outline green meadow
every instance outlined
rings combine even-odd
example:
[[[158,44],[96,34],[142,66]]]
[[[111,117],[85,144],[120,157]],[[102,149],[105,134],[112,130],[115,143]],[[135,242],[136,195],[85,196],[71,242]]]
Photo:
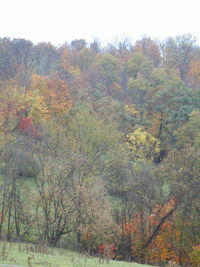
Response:
[[[92,257],[86,254],[81,254],[64,249],[53,248],[38,246],[32,244],[1,242],[0,245],[0,266],[27,266],[36,267],[34,266],[42,267],[46,266],[51,267],[65,267],[63,266],[70,267],[101,267],[105,266],[116,267],[145,267],[150,265],[143,265],[135,263],[131,263],[120,261],[113,261],[105,262],[100,264],[98,258]]]

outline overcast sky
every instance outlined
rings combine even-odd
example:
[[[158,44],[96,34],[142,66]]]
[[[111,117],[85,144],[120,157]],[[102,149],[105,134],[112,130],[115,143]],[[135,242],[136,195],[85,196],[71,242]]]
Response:
[[[144,35],[156,38],[164,38],[168,36],[173,36],[186,33],[191,33],[200,40],[200,17],[199,13],[200,7],[200,0],[0,0],[1,15],[0,16],[0,37],[23,38],[31,40],[35,43],[43,41],[47,42],[49,41],[56,45],[76,39],[85,38],[88,42],[96,38],[100,39],[105,43],[113,41],[115,39],[121,39],[128,37],[134,41]]]

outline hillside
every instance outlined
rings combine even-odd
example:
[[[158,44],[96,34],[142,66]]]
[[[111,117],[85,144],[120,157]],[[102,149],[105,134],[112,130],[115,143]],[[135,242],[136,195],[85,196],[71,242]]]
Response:
[[[110,253],[121,261],[144,262],[161,265],[171,261],[180,264],[193,264],[200,265],[200,208],[200,48],[196,39],[190,33],[155,41],[147,36],[133,43],[125,39],[103,46],[96,40],[88,44],[84,39],[77,39],[59,46],[44,42],[36,44],[24,39],[0,38],[0,236],[1,240],[36,243],[41,242],[53,247],[59,246],[63,248],[93,252],[102,249],[102,253]]]

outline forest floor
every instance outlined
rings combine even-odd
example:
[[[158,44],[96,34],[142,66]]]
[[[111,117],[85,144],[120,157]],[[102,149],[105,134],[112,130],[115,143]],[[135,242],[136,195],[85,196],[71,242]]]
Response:
[[[119,261],[109,261],[109,264],[106,263],[100,264],[98,258],[93,257],[86,255],[73,252],[69,250],[63,249],[45,247],[41,247],[30,244],[15,243],[5,242],[0,242],[0,266],[15,267],[13,266],[20,267],[65,267],[63,266],[70,267],[102,267],[106,266],[115,267],[146,267],[150,265],[143,265],[135,263],[130,263]]]

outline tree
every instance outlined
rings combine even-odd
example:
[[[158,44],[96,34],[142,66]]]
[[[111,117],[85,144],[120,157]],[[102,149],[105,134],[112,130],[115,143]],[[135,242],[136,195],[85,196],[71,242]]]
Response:
[[[34,64],[34,73],[36,73],[38,75],[50,75],[56,72],[56,71],[58,67],[59,56],[56,47],[49,43],[47,43],[41,42],[43,43],[39,43],[33,47],[32,58],[33,56]]]
[[[84,48],[85,48],[86,44],[87,44],[85,40],[83,39],[76,39],[72,41],[71,44],[72,49],[76,50],[74,51],[79,51]]]
[[[117,58],[114,57],[114,56],[107,54],[105,54],[98,59],[96,65],[97,63],[97,68],[99,71],[101,75],[102,82],[106,87],[112,86],[113,83],[118,80],[117,76],[117,72],[118,68],[119,67]]]
[[[191,60],[189,67],[188,74],[189,84],[194,88],[199,88],[200,84],[200,77],[199,79],[200,73],[200,60],[192,59],[194,60]]]
[[[66,162],[63,154],[61,158],[57,156],[52,156],[52,151],[45,151],[36,155],[39,162],[40,168],[40,172],[35,178],[35,182],[38,194],[36,202],[36,215],[38,228],[41,232],[40,238],[50,244],[55,245],[62,235],[75,231],[74,226],[73,214],[76,213],[72,204],[72,198],[74,197],[69,194],[68,182],[71,172],[71,168],[67,166],[70,164]]]
[[[27,174],[28,168],[30,172],[31,166],[31,162],[30,157],[32,152],[31,148],[32,144],[26,142],[26,147],[25,151],[26,155],[24,155],[24,148],[25,144],[22,140],[17,142],[12,139],[5,142],[1,153],[1,157],[3,165],[3,168],[1,168],[2,173],[2,177],[0,185],[2,192],[0,204],[1,213],[0,230],[0,237],[5,236],[7,240],[11,240],[13,238],[21,239],[25,238],[29,236],[36,221],[35,216],[32,211],[32,205],[29,194],[30,192],[26,185],[24,181],[20,184],[19,178],[19,174],[26,173]],[[25,157],[22,159],[23,155]]]
[[[155,160],[158,155],[158,154],[160,151],[159,141],[149,133],[143,129],[142,128],[138,128],[133,132],[128,134],[126,138],[127,141],[130,147],[130,150],[133,155],[133,157],[137,159],[138,160],[144,160],[144,159],[151,162]]]
[[[150,245],[156,236],[160,233],[161,227],[167,219],[171,216],[176,206],[172,205],[170,210],[166,208],[171,198],[167,196],[164,190],[163,191],[165,185],[162,178],[155,174],[155,166],[151,163],[140,159],[139,161],[135,158],[133,159],[129,150],[124,146],[113,152],[114,159],[108,167],[106,174],[106,179],[108,179],[108,187],[110,193],[114,199],[114,217],[120,229],[116,234],[116,238],[118,245],[118,252],[123,259],[141,260],[144,262],[145,251]],[[160,207],[159,211],[156,215],[157,220],[151,229],[149,225],[149,219],[155,206]]]
[[[189,65],[191,61],[195,43],[196,43],[196,38],[194,37],[190,34],[184,34],[186,35],[181,35],[174,37],[176,38],[171,38],[171,37],[166,40],[165,55],[165,61],[166,67],[172,68],[174,67],[178,68],[182,81],[186,81]]]
[[[190,114],[189,115],[189,120],[178,128],[175,134],[177,140],[176,145],[179,148],[183,148],[189,145],[193,146],[194,145],[198,145],[199,141],[199,137],[200,121],[200,115],[198,110],[195,111],[194,111]]]
[[[45,76],[33,75],[31,81],[29,94],[31,95],[40,94],[43,101],[41,104],[48,109],[47,114],[48,112],[50,116],[57,117],[62,116],[66,114],[72,105],[72,102],[69,96],[68,87],[66,83],[57,76],[56,76],[51,79]]]
[[[97,39],[93,39],[95,40],[91,43],[90,44],[90,48],[93,52],[93,53],[97,54],[101,52],[101,41]]]
[[[119,142],[120,134],[117,130],[115,124],[108,122],[107,124],[98,118],[95,113],[91,114],[86,110],[82,109],[77,106],[78,110],[74,109],[71,110],[71,116],[75,112],[67,126],[67,131],[68,133],[67,138],[71,152],[74,156],[74,167],[73,176],[72,182],[73,188],[80,188],[80,192],[77,192],[77,207],[81,206],[81,191],[91,178],[100,176],[101,170],[106,162],[104,161],[104,157],[106,160],[106,154]],[[81,225],[81,211],[79,211],[77,215],[77,220],[76,220],[78,228],[79,229]],[[78,229],[77,236],[77,243],[80,243],[80,232]]]
[[[181,124],[185,122],[189,119],[189,115],[192,111],[193,107],[192,108],[193,99],[192,90],[183,87],[181,83],[172,83],[166,84],[164,89],[158,91],[153,95],[151,100],[149,101],[150,103],[149,108],[153,107],[154,112],[159,115],[158,133],[157,137],[161,140],[162,144],[170,143],[174,143],[174,131],[179,128]]]
[[[145,56],[152,60],[153,60],[155,68],[156,67],[161,63],[161,57],[159,48],[155,41],[154,41],[149,37],[145,37],[141,40],[136,41],[134,49],[134,51],[138,52],[142,52]]]
[[[100,238],[99,235],[109,231],[109,227],[111,219],[108,211],[109,207],[109,203],[106,198],[104,188],[100,176],[101,169],[104,163],[103,159],[108,151],[114,146],[115,142],[119,136],[119,134],[113,125],[108,124],[107,126],[93,114],[89,114],[86,110],[76,110],[75,107],[71,110],[66,127],[58,124],[59,121],[46,124],[46,129],[44,123],[41,139],[34,152],[39,162],[39,174],[35,176],[35,181],[39,194],[38,207],[42,208],[42,214],[39,213],[40,209],[38,209],[38,218],[41,218],[39,226],[42,231],[43,238],[48,240],[48,242],[55,244],[62,235],[71,232],[75,232],[77,236],[77,246],[79,247],[81,243],[82,233],[88,229],[96,238]],[[102,215],[104,218],[104,223],[102,220]],[[97,206],[99,207],[96,211]]]
[[[94,60],[95,59],[93,54],[91,50],[87,48],[84,48],[82,49],[75,54],[74,55],[72,64],[79,68],[82,71],[88,69],[92,64]]]
[[[0,39],[0,63],[1,61],[0,74],[1,80],[7,80],[12,77],[14,77],[16,69],[16,62],[15,62],[13,53],[12,48],[12,44],[11,40],[7,38],[2,38],[4,39]]]

